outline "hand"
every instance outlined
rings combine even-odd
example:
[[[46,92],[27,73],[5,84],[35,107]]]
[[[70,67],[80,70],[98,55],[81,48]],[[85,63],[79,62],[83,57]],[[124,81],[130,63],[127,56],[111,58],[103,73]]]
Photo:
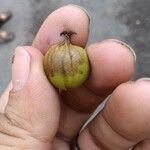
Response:
[[[87,48],[87,50],[91,66],[91,73],[87,82],[81,87],[64,92],[60,94],[57,91],[48,81],[43,70],[43,55],[50,46],[63,40],[60,34],[63,30],[69,30],[78,33],[70,40],[75,44],[85,48],[89,32],[89,19],[84,11],[76,6],[68,5],[53,12],[46,20],[39,31],[33,43],[32,47],[27,46],[23,47],[19,47],[16,49],[12,68],[12,81],[9,86],[0,98],[0,109],[1,113],[0,120],[0,149],[7,150],[20,150],[24,149],[29,150],[69,150],[71,143],[78,134],[82,126],[97,106],[110,94],[111,94],[104,108],[97,116],[79,135],[77,141],[81,150],[104,150],[108,149],[113,150],[125,150],[134,146],[134,149],[139,150],[144,148],[149,150],[149,136],[150,130],[149,111],[150,111],[148,103],[149,95],[149,82],[141,80],[134,82],[128,82],[131,78],[133,74],[135,66],[135,55],[132,49],[122,42],[115,40],[107,40],[92,45]]]

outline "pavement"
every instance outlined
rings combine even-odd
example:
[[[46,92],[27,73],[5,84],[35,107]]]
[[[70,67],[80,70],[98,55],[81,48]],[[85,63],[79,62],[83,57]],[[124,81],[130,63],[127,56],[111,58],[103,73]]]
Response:
[[[90,36],[88,44],[95,42],[101,41],[108,38],[116,38],[126,42],[132,46],[135,51],[137,55],[137,65],[135,74],[133,78],[134,80],[143,77],[149,77],[150,75],[150,29],[150,10],[149,12],[150,5],[150,1],[148,0],[130,0],[76,0],[22,0],[0,0],[0,12],[4,11],[9,10],[13,12],[13,18],[1,28],[15,33],[15,38],[13,41],[6,44],[0,44],[0,94],[1,94],[11,79],[11,61],[14,50],[18,45],[30,45],[40,26],[49,13],[59,7],[70,3],[75,4],[82,6],[87,9],[90,14],[91,18],[91,29]]]

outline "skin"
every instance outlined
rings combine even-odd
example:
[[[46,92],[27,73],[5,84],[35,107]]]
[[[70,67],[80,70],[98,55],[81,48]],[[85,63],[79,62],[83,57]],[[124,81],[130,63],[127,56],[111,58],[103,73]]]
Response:
[[[77,33],[71,40],[74,44],[85,47],[88,38],[89,30],[89,19],[83,10],[75,6],[68,5],[57,10],[51,14],[49,16],[43,24],[33,42],[32,46],[23,46],[24,50],[29,54],[31,59],[30,66],[30,74],[24,86],[19,91],[14,91],[14,82],[11,82],[0,98],[0,110],[1,114],[0,119],[0,149],[7,150],[21,150],[25,149],[34,150],[68,150],[70,149],[69,145],[78,134],[81,127],[91,114],[96,107],[110,94],[111,94],[104,108],[96,117],[79,135],[77,141],[81,150],[128,150],[131,146],[135,150],[146,150],[150,149],[150,121],[149,116],[150,110],[149,99],[150,95],[149,90],[150,86],[149,79],[140,80],[133,82],[129,81],[132,77],[135,67],[135,57],[129,48],[116,40],[108,40],[90,45],[87,50],[91,66],[91,73],[89,78],[83,86],[60,94],[48,81],[43,70],[43,56],[48,48],[50,46],[63,40],[60,34],[63,30],[72,30]],[[38,79],[36,77],[38,73]],[[13,70],[14,72],[18,70]]]

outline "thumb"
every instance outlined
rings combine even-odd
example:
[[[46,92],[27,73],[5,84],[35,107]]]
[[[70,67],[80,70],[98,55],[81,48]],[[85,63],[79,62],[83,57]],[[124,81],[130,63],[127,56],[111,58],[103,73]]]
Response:
[[[33,137],[41,141],[52,141],[56,133],[59,119],[59,110],[60,112],[59,103],[59,98],[57,93],[47,80],[43,70],[43,57],[41,53],[37,49],[30,47],[19,47],[16,49],[12,69],[12,89],[9,95],[8,103],[5,109],[5,114],[4,114],[12,125],[20,129],[27,131]],[[19,135],[14,135],[17,136]]]

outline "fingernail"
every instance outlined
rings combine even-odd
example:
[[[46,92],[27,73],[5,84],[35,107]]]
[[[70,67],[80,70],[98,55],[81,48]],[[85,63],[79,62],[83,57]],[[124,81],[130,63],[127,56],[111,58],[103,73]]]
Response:
[[[24,86],[28,78],[29,73],[30,69],[30,56],[27,52],[23,47],[17,47],[15,51],[12,67],[12,79],[13,91],[15,92],[21,90]]]
[[[113,41],[118,43],[125,47],[130,51],[134,58],[135,62],[136,62],[137,57],[136,56],[135,51],[127,44],[119,40],[115,39],[106,39],[108,40],[103,40],[106,41]],[[102,42],[103,42],[103,41],[102,41]]]
[[[89,13],[84,7],[77,5],[73,4],[69,4],[69,5],[77,7],[83,10],[86,14],[88,18],[89,22],[90,22],[91,19],[89,18],[91,18]]]
[[[146,77],[144,77],[137,80],[138,81],[150,81],[150,78]]]

